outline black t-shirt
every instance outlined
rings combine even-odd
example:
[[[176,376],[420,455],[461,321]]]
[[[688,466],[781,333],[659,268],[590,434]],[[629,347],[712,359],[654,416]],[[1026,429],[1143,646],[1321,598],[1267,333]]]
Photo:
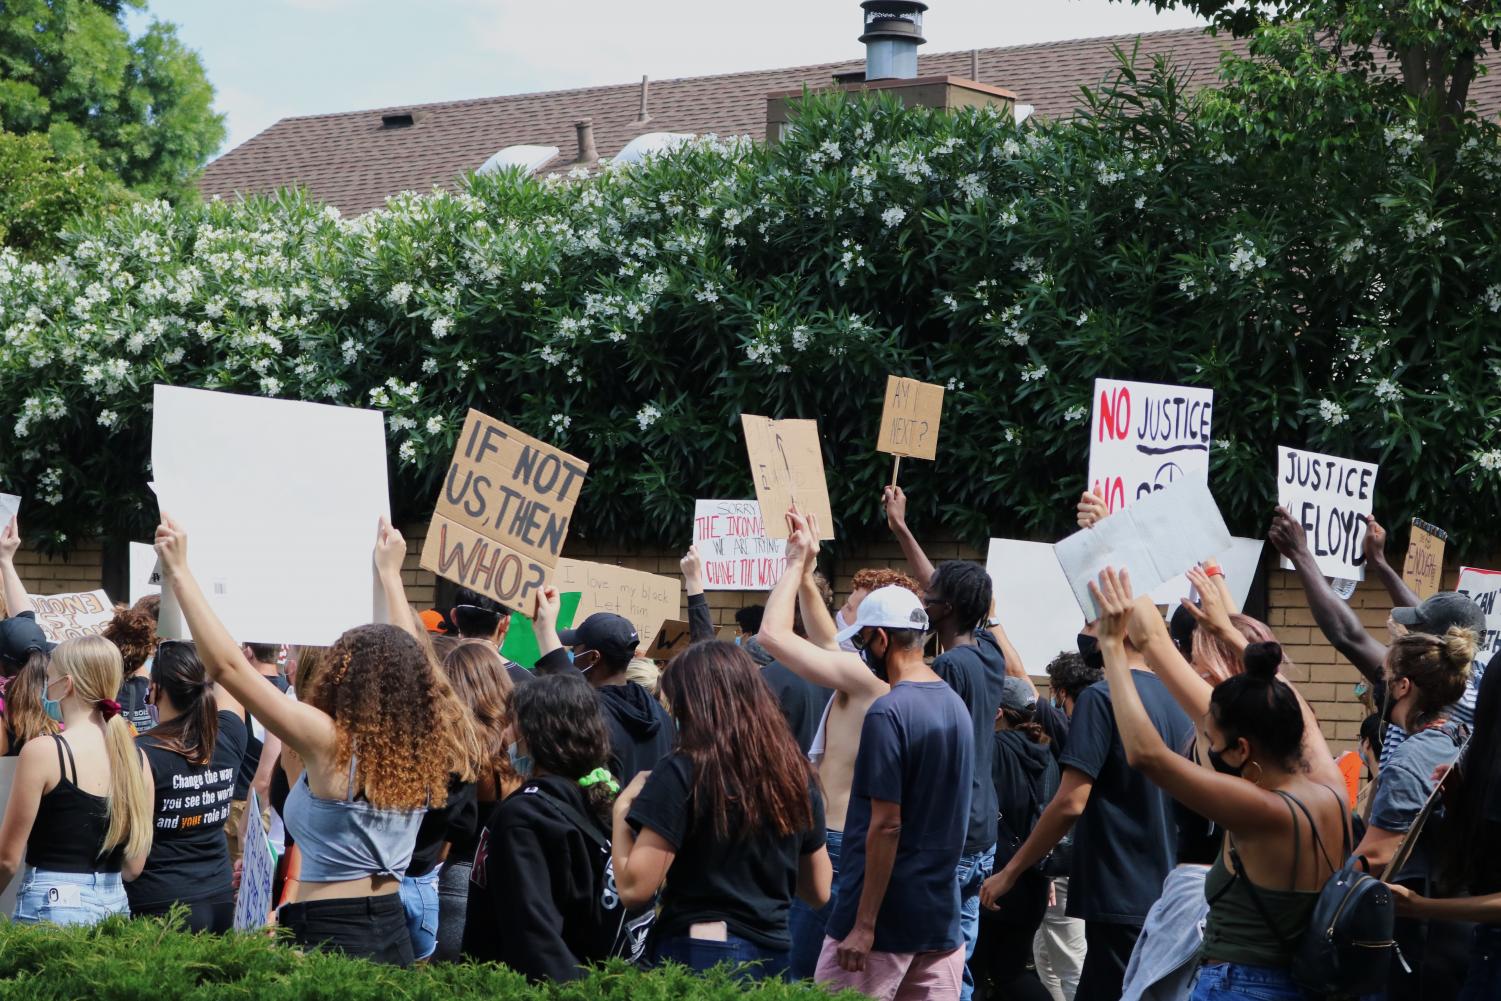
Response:
[[[658,764],[632,806],[628,818],[634,829],[650,828],[673,846],[676,854],[667,876],[654,937],[686,935],[692,923],[724,920],[730,933],[772,950],[789,948],[788,913],[796,888],[801,856],[813,854],[825,845],[824,807],[816,783],[809,782],[813,824],[804,831],[781,838],[767,831],[749,832],[744,822],[731,817],[731,838],[722,840],[715,834],[712,819],[694,810],[692,762],[686,755],[675,751]]]
[[[427,875],[436,865],[444,844],[462,837],[471,842],[479,826],[478,808],[475,783],[460,782],[456,776],[450,776],[447,800],[442,807],[430,808],[425,812],[417,833],[413,854],[405,875],[412,877]]]
[[[952,950],[962,945],[959,884],[954,876],[967,835],[974,754],[969,714],[962,700],[943,682],[900,682],[873,703],[864,720],[853,776],[834,902],[826,933],[839,941],[853,928],[863,889],[866,863],[866,843],[873,812],[873,799],[900,805],[901,830],[890,882],[877,916],[874,949],[881,952],[908,953]]]
[[[153,842],[142,874],[125,886],[133,909],[158,908],[176,901],[187,902],[231,897],[232,870],[223,826],[228,817],[234,776],[246,745],[247,733],[244,721],[229,711],[218,712],[218,737],[208,766],[193,766],[180,754],[162,748],[153,733],[137,737],[137,743],[149,760],[155,784]]]
[[[761,676],[775,696],[799,746],[805,755],[809,751],[826,707],[832,696],[832,690],[813,684],[779,662],[772,661],[761,668]]]
[[[1161,892],[1163,882],[1175,863],[1177,836],[1172,799],[1142,773],[1128,766],[1115,720],[1107,682],[1101,680],[1080,694],[1070,725],[1069,742],[1060,764],[1078,769],[1094,781],[1084,812],[1075,825],[1075,844],[1067,906],[1068,916],[1090,921],[1140,925]],[[1149,672],[1134,670],[1130,673],[1150,720],[1169,748],[1183,747],[1192,737],[1192,725],[1158,678]]]
[[[532,671],[514,662],[506,661],[505,668],[514,688],[533,681],[537,679]]]
[[[1048,698],[1038,698],[1034,714],[1034,721],[1040,724],[1050,740],[1048,747],[1056,762],[1061,759],[1067,742],[1069,730],[1069,721],[1067,715]]]
[[[263,742],[254,735],[254,723],[247,723],[247,742],[234,785],[233,799],[237,801],[245,800],[248,796],[248,792],[260,763]],[[280,675],[270,676],[262,675],[271,684],[284,694],[290,687],[285,678]],[[251,719],[247,710],[246,719]]]
[[[993,636],[987,631],[976,632],[976,642],[948,650],[935,659],[932,668],[963,700],[970,716],[975,751],[968,826],[964,852],[968,854],[985,851],[995,845],[997,806],[995,790],[991,780],[995,721],[1004,692],[1005,660]]]
[[[156,721],[151,708],[147,703],[147,695],[150,685],[149,679],[145,676],[133,675],[124,679],[116,698],[121,706],[121,715],[134,726],[138,735],[143,734],[155,727]]]

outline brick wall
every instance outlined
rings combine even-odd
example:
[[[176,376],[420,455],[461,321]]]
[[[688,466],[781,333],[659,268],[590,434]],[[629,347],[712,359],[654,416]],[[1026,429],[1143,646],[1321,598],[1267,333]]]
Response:
[[[42,595],[87,591],[100,588],[103,577],[102,558],[102,546],[97,542],[81,544],[66,557],[48,557],[25,547],[16,554],[16,566],[19,576],[31,594]]]

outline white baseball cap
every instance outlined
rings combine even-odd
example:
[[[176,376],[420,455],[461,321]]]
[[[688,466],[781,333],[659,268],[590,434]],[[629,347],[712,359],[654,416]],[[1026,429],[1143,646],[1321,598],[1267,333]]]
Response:
[[[918,596],[906,587],[899,585],[888,585],[875,590],[865,597],[858,608],[855,622],[837,633],[836,638],[840,643],[849,640],[861,630],[868,627],[925,631],[929,629],[929,619]]]

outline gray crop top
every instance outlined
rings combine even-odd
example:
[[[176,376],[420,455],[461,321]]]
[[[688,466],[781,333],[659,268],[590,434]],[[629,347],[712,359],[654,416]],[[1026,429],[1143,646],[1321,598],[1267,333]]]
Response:
[[[348,792],[344,800],[325,799],[312,794],[305,771],[289,793],[285,803],[284,822],[302,855],[300,878],[303,882],[333,882],[379,876],[403,877],[410,862],[418,830],[426,809],[382,810],[354,797],[355,760],[351,760]]]

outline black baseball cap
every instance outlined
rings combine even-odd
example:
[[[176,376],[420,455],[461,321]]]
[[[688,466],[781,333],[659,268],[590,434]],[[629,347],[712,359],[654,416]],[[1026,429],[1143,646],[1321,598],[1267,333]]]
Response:
[[[55,645],[47,641],[45,633],[37,623],[33,612],[24,612],[16,616],[0,620],[0,659],[15,664],[24,664],[32,651],[51,652]]]
[[[580,647],[597,651],[607,664],[618,667],[625,667],[634,655],[640,642],[636,628],[625,618],[617,614],[605,612],[597,612],[587,617],[578,627],[560,632],[559,639],[565,647]]]
[[[1436,593],[1416,606],[1395,607],[1391,613],[1392,620],[1412,631],[1440,636],[1444,635],[1452,626],[1472,630],[1479,636],[1485,632],[1485,616],[1479,605],[1466,595],[1457,592],[1448,591]]]

